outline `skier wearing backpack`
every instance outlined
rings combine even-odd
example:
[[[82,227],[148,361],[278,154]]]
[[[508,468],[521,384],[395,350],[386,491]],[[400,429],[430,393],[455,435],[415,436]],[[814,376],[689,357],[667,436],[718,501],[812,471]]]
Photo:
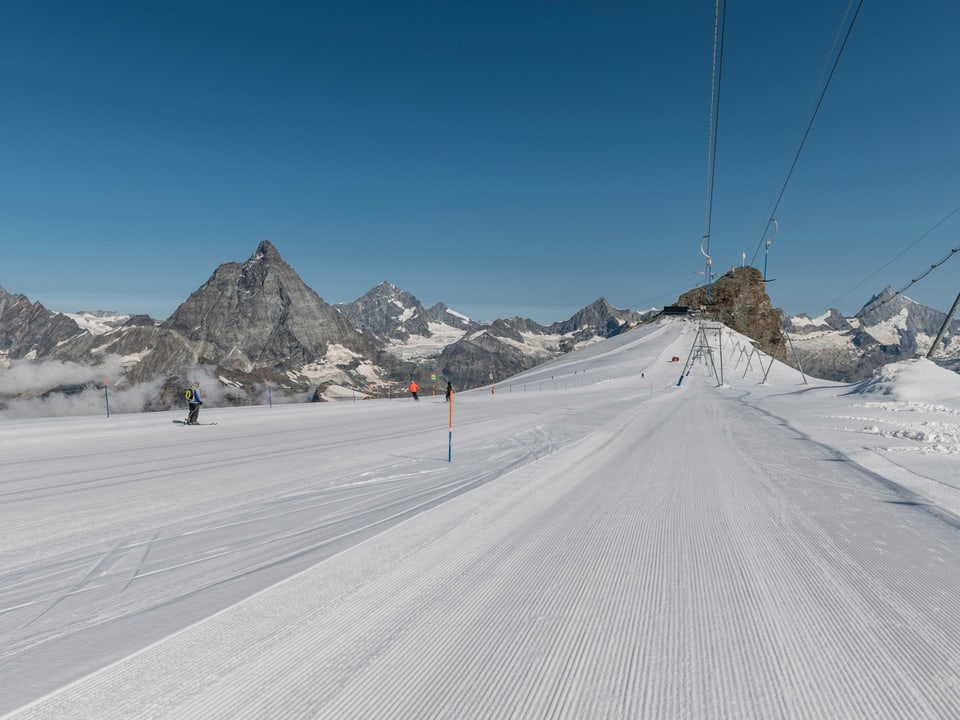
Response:
[[[186,390],[185,395],[188,405],[189,411],[186,424],[198,424],[198,416],[200,407],[202,403],[201,397],[199,391],[199,382],[195,382]]]

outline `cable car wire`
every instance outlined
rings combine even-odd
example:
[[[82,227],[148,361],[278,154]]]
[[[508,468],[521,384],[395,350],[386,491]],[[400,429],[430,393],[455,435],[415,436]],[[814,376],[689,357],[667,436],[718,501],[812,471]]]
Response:
[[[931,273],[935,269],[941,266],[954,256],[956,253],[960,252],[960,247],[956,247],[951,249],[948,254],[925,270],[922,274],[912,280],[905,286],[899,290],[896,290],[892,295],[873,307],[871,307],[871,312],[875,311],[898,296],[903,294],[911,287]]]
[[[722,75],[723,45],[726,5],[725,0],[716,0],[711,85],[711,93],[708,130],[707,182],[704,233],[701,239],[700,250],[705,259],[705,275],[707,283],[707,301],[709,305],[710,299],[712,259],[709,253],[709,248],[712,220],[713,195],[714,191],[721,81]]]
[[[953,216],[960,211],[960,205],[958,205],[945,216],[896,255],[890,260],[839,297],[829,303],[821,312],[836,306],[837,303],[852,293],[871,280],[931,234]],[[937,267],[948,259],[956,251],[952,251],[949,255],[915,280],[903,290],[898,292],[903,292],[913,284],[927,275],[933,268]]]
[[[765,224],[755,251],[749,263],[752,267],[764,243],[764,238],[768,228],[773,221],[793,173],[797,165],[800,156],[836,70],[858,16],[864,0],[859,0],[857,7],[849,24],[828,76],[827,77],[819,97],[785,179],[781,187],[768,220]],[[847,11],[844,16],[845,21],[854,0],[850,0]]]

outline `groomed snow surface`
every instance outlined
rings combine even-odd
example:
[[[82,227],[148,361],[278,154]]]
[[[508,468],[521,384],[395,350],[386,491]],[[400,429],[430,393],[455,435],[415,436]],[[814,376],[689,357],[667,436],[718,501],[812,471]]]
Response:
[[[472,718],[960,718],[960,377],[921,360],[890,366],[862,387],[803,381],[798,373],[776,363],[763,385],[760,361],[734,333],[710,333],[720,386],[702,357],[678,387],[683,362],[696,345],[697,324],[678,319],[636,329],[489,388],[454,395],[451,459],[448,463],[449,411],[442,397],[229,409],[203,406],[199,428],[174,425],[181,412],[0,422],[0,714],[9,719]]]

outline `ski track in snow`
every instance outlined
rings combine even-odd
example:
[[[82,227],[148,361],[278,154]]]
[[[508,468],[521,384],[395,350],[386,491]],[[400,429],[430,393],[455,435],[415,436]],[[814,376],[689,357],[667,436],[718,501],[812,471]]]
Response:
[[[234,495],[179,484],[183,496],[124,528],[116,518],[99,521],[104,542],[92,549],[65,530],[34,562],[30,538],[5,554],[17,562],[0,576],[0,680],[43,643],[69,648],[72,633],[95,632],[85,622],[123,629],[122,616],[145,619],[156,606],[206,598],[195,611],[157,622],[151,633],[107,646],[101,668],[18,709],[4,720],[91,718],[560,718],[960,718],[960,522],[946,512],[932,512],[922,497],[861,466],[777,414],[784,398],[756,396],[756,383],[715,388],[699,367],[677,388],[678,365],[665,360],[690,350],[690,325],[671,323],[584,350],[588,383],[551,393],[513,392],[455,398],[464,417],[455,427],[454,463],[447,464],[424,436],[430,405],[390,405],[386,426],[364,408],[337,411],[340,431],[308,448],[288,424],[277,438],[222,426],[224,449],[207,437],[187,441],[202,453],[198,475],[223,472],[238,484]],[[101,502],[112,493],[178,477],[177,463],[158,460],[154,468],[130,473],[145,444],[124,453],[89,456],[112,464],[107,480],[90,469],[59,481],[24,452],[19,480],[0,482],[0,493],[23,505],[78,496]],[[514,380],[514,387],[551,380],[578,366],[575,355]],[[247,578],[240,594],[211,597],[209,587]],[[363,457],[343,453],[347,437],[359,441]],[[277,463],[280,476],[265,484],[255,478]],[[201,510],[179,517],[199,497]]]

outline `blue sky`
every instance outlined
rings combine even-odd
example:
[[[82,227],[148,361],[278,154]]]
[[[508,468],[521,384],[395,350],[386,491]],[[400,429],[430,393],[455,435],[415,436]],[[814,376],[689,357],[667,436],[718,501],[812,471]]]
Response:
[[[165,318],[223,262],[244,261],[265,238],[328,303],[352,301],[385,279],[431,304],[441,301],[478,319],[521,315],[546,323],[563,319],[601,295],[620,308],[662,306],[701,281],[706,192],[714,3],[707,0],[648,0],[641,2],[50,2],[7,3],[0,12],[0,250],[0,286],[57,310],[108,309]],[[958,91],[960,2],[936,0],[913,4],[872,0],[864,5],[777,213],[780,228],[769,257],[770,294],[775,307],[813,314],[832,306],[852,314],[885,285],[900,288],[960,243],[960,212],[860,287],[856,287],[960,205],[960,95]],[[710,246],[718,272],[753,257],[805,127],[848,2],[819,0],[796,3],[750,0],[727,8]],[[954,260],[911,289],[908,296],[945,312],[960,288]]]

